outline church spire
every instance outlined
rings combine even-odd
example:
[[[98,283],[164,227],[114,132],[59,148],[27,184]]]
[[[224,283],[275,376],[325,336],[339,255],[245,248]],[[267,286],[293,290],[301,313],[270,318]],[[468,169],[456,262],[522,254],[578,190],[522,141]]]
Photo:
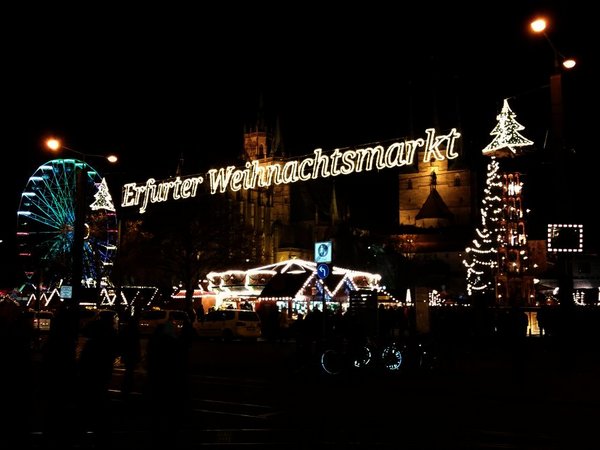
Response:
[[[249,130],[244,130],[244,135],[243,152],[242,156],[244,160],[248,161],[264,159],[272,155],[272,138],[267,126],[264,104],[264,100],[262,92],[259,95],[258,108],[254,125],[251,125]]]
[[[282,139],[281,129],[280,122],[280,118],[277,114],[275,128],[271,148],[271,156],[285,156],[285,152]]]
[[[259,95],[258,109],[256,125],[256,130],[257,132],[262,131],[266,131],[266,121],[265,117],[264,98],[262,91]]]
[[[332,191],[332,195],[330,208],[331,224],[332,225],[334,225],[339,222],[339,215],[337,202],[337,198],[335,186],[335,181],[333,182]]]
[[[183,172],[184,159],[183,154],[182,152],[180,155],[175,174],[175,176],[182,176]]]

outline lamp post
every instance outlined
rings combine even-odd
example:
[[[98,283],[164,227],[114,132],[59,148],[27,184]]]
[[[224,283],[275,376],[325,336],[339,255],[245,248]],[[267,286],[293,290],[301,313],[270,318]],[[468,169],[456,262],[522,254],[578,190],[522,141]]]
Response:
[[[78,306],[80,301],[83,275],[86,209],[86,191],[87,187],[86,172],[86,159],[89,157],[96,157],[105,159],[112,163],[116,163],[118,159],[115,155],[102,155],[86,153],[78,151],[63,145],[60,139],[54,138],[50,138],[45,141],[46,147],[54,152],[62,150],[70,151],[80,156],[83,164],[75,164],[76,174],[74,204],[73,238],[71,246],[72,263],[71,272],[71,300],[74,306]]]
[[[550,86],[551,116],[552,120],[551,125],[551,129],[552,133],[550,142],[554,160],[556,195],[556,207],[559,220],[566,220],[568,215],[566,210],[569,200],[566,194],[566,171],[564,166],[566,155],[564,116],[564,110],[562,86],[562,76],[563,70],[569,70],[575,67],[576,63],[574,59],[565,57],[557,48],[547,33],[548,21],[542,17],[534,19],[530,24],[530,28],[533,33],[541,34],[549,45],[553,53],[553,71],[550,76]]]
[[[530,28],[532,32],[543,35],[553,53],[553,71],[550,77],[551,125],[552,133],[550,143],[553,156],[553,163],[555,211],[556,223],[568,223],[571,219],[570,211],[569,184],[567,176],[569,170],[568,157],[565,140],[564,111],[562,84],[562,71],[572,69],[577,64],[574,59],[565,57],[557,48],[546,32],[548,25],[546,18],[540,17],[530,22]],[[559,333],[562,337],[561,362],[566,366],[571,349],[572,329],[574,325],[573,309],[574,305],[573,293],[572,259],[570,253],[557,252],[556,259],[560,306],[562,313]]]

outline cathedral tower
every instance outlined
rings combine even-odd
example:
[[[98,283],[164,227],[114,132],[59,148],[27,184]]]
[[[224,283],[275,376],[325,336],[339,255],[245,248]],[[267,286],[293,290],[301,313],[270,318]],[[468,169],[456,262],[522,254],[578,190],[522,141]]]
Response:
[[[268,264],[278,262],[277,253],[279,246],[281,228],[290,224],[290,186],[286,184],[273,184],[268,187],[237,191],[231,194],[234,207],[238,209],[239,217],[245,227],[252,232],[254,254],[251,259],[258,264]],[[279,121],[277,119],[274,131],[267,126],[261,97],[257,119],[254,125],[244,131],[244,139],[242,160],[247,164],[257,160],[259,166],[272,165],[279,163],[283,164],[285,155],[282,142]]]

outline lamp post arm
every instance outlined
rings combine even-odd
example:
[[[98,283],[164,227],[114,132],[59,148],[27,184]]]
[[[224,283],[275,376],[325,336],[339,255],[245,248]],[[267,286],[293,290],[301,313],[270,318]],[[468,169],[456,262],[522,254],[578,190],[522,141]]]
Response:
[[[113,154],[104,155],[87,153],[79,151],[70,147],[63,145],[60,139],[54,138],[50,138],[45,141],[46,147],[53,151],[57,151],[63,149],[74,153],[78,155],[85,161],[89,157],[95,157],[105,159],[111,163],[115,163],[118,161],[118,157]]]
[[[565,58],[561,53],[556,47],[546,32],[543,32],[543,35],[551,48],[553,52],[554,60],[554,66],[556,70],[558,70],[560,66],[560,60]]]
[[[98,158],[107,159],[111,162],[114,162],[110,159],[113,158],[113,155],[104,155],[87,153],[81,152],[66,146],[62,146],[63,149],[70,151],[82,157],[83,160],[85,161],[87,157],[94,157]]]

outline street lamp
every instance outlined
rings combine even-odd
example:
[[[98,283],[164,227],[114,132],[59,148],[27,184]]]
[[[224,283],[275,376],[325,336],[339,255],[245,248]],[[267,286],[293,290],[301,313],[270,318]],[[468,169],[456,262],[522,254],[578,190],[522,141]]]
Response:
[[[564,208],[566,199],[564,188],[565,183],[558,181],[564,181],[565,169],[562,165],[565,148],[564,129],[564,111],[562,89],[562,71],[571,69],[575,67],[576,61],[572,58],[565,57],[557,48],[547,33],[548,23],[547,19],[543,17],[539,17],[530,22],[530,28],[533,33],[542,34],[549,45],[553,53],[554,68],[550,78],[551,114],[552,112],[552,138],[551,142],[554,158],[557,179],[556,185],[559,186],[557,201],[559,208]]]
[[[118,161],[118,157],[114,154],[106,155],[102,155],[86,153],[81,152],[68,147],[62,144],[62,140],[53,137],[46,139],[45,144],[47,148],[54,152],[59,151],[62,149],[69,151],[81,156],[84,162],[87,157],[96,157],[103,158],[107,160],[111,163],[115,163]]]
[[[73,152],[81,157],[83,164],[75,164],[76,174],[75,197],[73,231],[73,237],[71,249],[72,258],[71,281],[72,292],[71,293],[71,298],[74,305],[78,305],[81,297],[81,291],[83,275],[84,243],[85,239],[86,197],[87,182],[85,169],[86,165],[86,159],[89,157],[97,157],[105,159],[112,163],[116,163],[118,159],[115,155],[100,155],[81,152],[63,145],[61,140],[56,138],[48,138],[45,142],[45,146],[52,151],[55,152],[62,150]]]
[[[569,168],[567,164],[567,155],[564,134],[564,111],[562,89],[562,75],[563,69],[568,70],[576,66],[575,59],[565,57],[557,48],[547,33],[548,21],[543,17],[539,17],[530,22],[530,30],[537,34],[542,34],[553,52],[554,64],[553,71],[550,77],[550,88],[552,123],[552,136],[551,143],[554,161],[554,177],[553,184],[555,188],[554,197],[555,203],[556,223],[568,223],[571,218],[569,212],[571,201],[568,194],[568,188],[569,184],[567,178]],[[558,281],[560,304],[563,311],[563,324],[562,328],[565,338],[571,338],[569,329],[572,325],[571,315],[573,303],[573,288],[572,263],[570,254],[557,253],[556,262],[558,270]]]
[[[561,66],[566,69],[570,69],[575,68],[576,62],[573,58],[568,58],[563,55],[556,47],[546,32],[548,24],[547,19],[540,17],[533,20],[530,24],[530,29],[535,33],[543,35],[550,46],[554,54],[554,65],[556,70]]]

